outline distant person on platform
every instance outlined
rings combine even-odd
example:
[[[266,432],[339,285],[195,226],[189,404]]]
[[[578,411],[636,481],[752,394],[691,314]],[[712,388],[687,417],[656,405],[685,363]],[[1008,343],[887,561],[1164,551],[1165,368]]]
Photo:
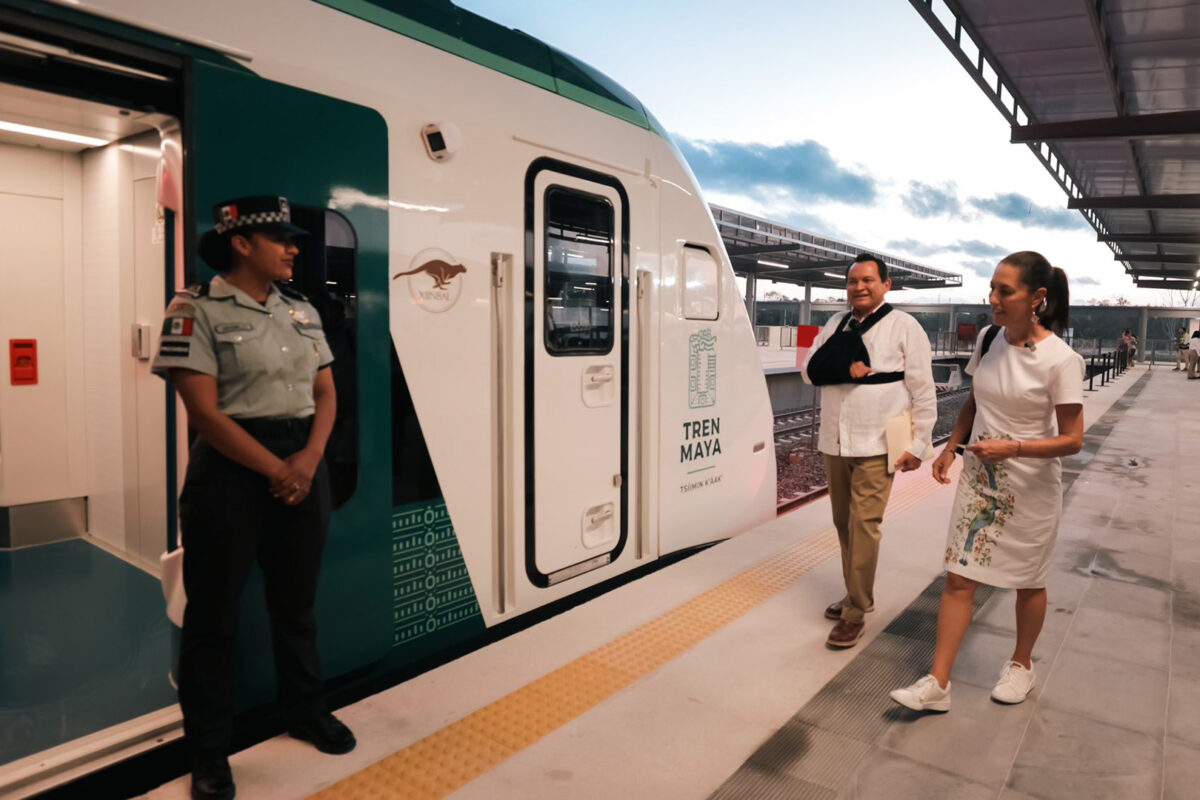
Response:
[[[850,311],[835,314],[822,329],[801,371],[805,381],[823,388],[818,446],[823,455],[832,506],[833,521],[838,532],[845,587],[844,597],[825,608],[824,617],[837,621],[826,642],[832,648],[854,647],[864,631],[864,615],[874,609],[874,582],[881,538],[880,527],[896,471],[916,470],[929,447],[938,412],[928,336],[914,317],[883,302],[892,286],[884,259],[866,252],[857,256],[847,272],[846,289]],[[888,463],[888,421],[911,414],[911,443],[892,465]]]
[[[1187,374],[1188,372],[1188,380],[1197,379],[1200,375],[1197,375],[1198,367],[1200,367],[1200,329],[1193,333],[1189,345]]]
[[[1128,328],[1120,334],[1117,340],[1116,351],[1116,362],[1115,366],[1118,371],[1122,370],[1127,366],[1129,359],[1129,349]]]
[[[1171,371],[1179,371],[1187,366],[1188,359],[1188,355],[1190,348],[1189,344],[1190,338],[1186,328],[1178,327],[1177,338],[1178,343],[1177,350],[1177,360],[1176,367]]]
[[[1137,347],[1139,342],[1138,338],[1134,335],[1130,329],[1126,329],[1125,334],[1129,360],[1127,366],[1131,366],[1136,363],[1137,351]]]

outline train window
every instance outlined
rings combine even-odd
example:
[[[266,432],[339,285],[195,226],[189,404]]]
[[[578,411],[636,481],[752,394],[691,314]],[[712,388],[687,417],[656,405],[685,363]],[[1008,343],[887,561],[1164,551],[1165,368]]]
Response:
[[[337,394],[337,416],[326,449],[334,509],[344,505],[355,492],[358,480],[359,454],[357,356],[357,327],[358,305],[356,273],[357,238],[352,223],[338,212],[317,208],[292,205],[293,222],[308,231],[310,235],[299,240],[300,250],[293,274],[292,285],[304,293],[320,314],[327,341],[334,356],[332,371]]]
[[[683,248],[684,284],[684,316],[689,319],[714,320],[718,318],[719,310],[718,288],[719,284],[719,271],[717,263],[709,250],[698,246],[688,245]]]
[[[545,231],[544,338],[547,351],[556,356],[605,354],[612,350],[614,336],[613,315],[613,285],[614,208],[606,198],[553,186],[547,192],[545,202]]]

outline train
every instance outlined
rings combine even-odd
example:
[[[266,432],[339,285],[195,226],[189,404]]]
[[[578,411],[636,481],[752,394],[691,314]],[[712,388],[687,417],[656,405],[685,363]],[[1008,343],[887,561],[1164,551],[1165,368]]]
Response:
[[[36,346],[36,381],[19,384],[16,355],[0,390],[0,499],[14,547],[42,547],[34,520],[74,518],[75,536],[153,577],[161,554],[177,546],[176,501],[189,448],[185,413],[170,387],[149,373],[165,305],[176,290],[213,275],[195,251],[215,202],[261,194],[288,197],[294,221],[308,230],[292,281],[320,311],[333,352],[340,411],[327,452],[335,504],[317,604],[322,659],[328,677],[394,674],[669,556],[736,535],[774,517],[776,496],[772,412],[752,331],[731,265],[696,179],[664,128],[633,95],[594,68],[540,41],[439,0],[272,0],[169,3],[134,0],[0,0],[0,243],[0,337]],[[239,631],[239,706],[253,713],[273,692],[260,583],[245,595]],[[91,614],[120,620],[94,593]]]

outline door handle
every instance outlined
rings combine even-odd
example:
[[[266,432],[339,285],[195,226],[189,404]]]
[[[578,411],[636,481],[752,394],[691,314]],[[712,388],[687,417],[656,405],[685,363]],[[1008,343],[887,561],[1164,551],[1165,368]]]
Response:
[[[151,332],[152,326],[145,324],[134,324],[132,328],[131,335],[132,355],[139,360],[145,361],[151,359]]]
[[[600,384],[614,380],[614,370],[610,367],[604,367],[603,369],[589,374],[588,379],[589,384]]]
[[[614,512],[610,506],[609,508],[599,513],[588,516],[588,524],[594,526],[612,517]]]

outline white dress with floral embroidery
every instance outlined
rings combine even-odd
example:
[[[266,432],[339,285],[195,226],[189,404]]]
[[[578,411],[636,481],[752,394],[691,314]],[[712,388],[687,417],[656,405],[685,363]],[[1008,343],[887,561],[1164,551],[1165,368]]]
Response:
[[[1044,588],[1062,509],[1061,461],[1057,458],[1012,458],[987,466],[968,451],[965,456],[948,533],[945,561],[947,571],[993,586],[1008,588]],[[1057,336],[1048,337],[1031,349],[1009,345],[1002,330],[993,340],[987,353],[980,359],[983,331],[965,371],[972,376],[976,412],[969,442],[989,439],[1034,440],[1057,436],[1056,405],[1083,404],[1084,360]]]

